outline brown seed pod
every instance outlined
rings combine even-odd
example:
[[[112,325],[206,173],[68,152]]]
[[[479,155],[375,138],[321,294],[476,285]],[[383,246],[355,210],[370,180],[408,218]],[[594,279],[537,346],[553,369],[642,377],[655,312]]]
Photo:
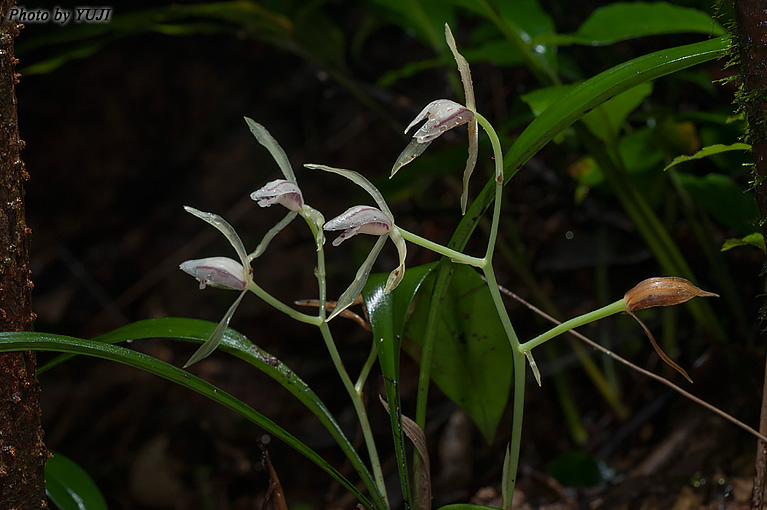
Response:
[[[683,369],[663,352],[649,329],[633,312],[637,310],[660,306],[670,306],[683,303],[695,297],[718,297],[717,294],[702,290],[684,278],[674,277],[652,277],[641,282],[630,290],[624,296],[624,301],[627,311],[642,327],[655,350],[661,359],[691,382],[692,380],[684,369]]]
[[[670,306],[683,303],[695,297],[718,297],[717,294],[705,291],[697,287],[684,278],[674,277],[652,277],[641,282],[630,290],[624,296],[624,301],[629,312],[660,306]]]

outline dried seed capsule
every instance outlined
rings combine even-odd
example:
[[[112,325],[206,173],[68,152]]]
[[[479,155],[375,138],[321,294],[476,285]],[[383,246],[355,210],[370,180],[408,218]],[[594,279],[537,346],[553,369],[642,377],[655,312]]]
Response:
[[[695,297],[718,297],[717,294],[705,291],[697,287],[684,278],[674,277],[652,277],[641,282],[630,290],[624,296],[624,301],[629,312],[660,306],[670,306],[683,303]]]

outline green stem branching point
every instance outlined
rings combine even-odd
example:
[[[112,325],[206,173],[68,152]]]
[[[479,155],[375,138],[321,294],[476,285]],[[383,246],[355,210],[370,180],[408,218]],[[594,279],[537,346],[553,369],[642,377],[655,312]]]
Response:
[[[345,368],[335,344],[327,322],[322,321],[319,325],[322,336],[337,372],[346,390],[350,397],[358,419],[370,460],[374,478],[376,485],[381,497],[386,504],[386,508],[389,508],[385,482],[376,446],[365,407],[360,394],[358,393]]]

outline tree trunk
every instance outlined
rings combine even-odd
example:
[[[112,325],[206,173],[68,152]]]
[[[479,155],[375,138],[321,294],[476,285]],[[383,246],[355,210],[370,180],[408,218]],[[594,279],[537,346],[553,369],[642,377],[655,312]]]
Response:
[[[19,138],[15,90],[18,78],[15,72],[14,39],[18,33],[18,24],[6,20],[13,1],[0,0],[0,331],[21,331],[30,329],[34,318],[31,308],[31,288],[28,252],[29,230],[25,223],[23,181],[29,177],[19,156],[23,143]],[[18,510],[47,508],[44,486],[44,466],[47,454],[42,438],[39,401],[40,390],[36,376],[36,365],[34,352],[0,353],[0,508]]]
[[[741,110],[746,114],[749,128],[748,138],[751,144],[754,159],[753,178],[758,205],[760,210],[763,232],[767,238],[767,163],[767,31],[765,27],[767,8],[767,0],[737,0],[735,4],[737,28],[736,40],[737,46],[737,58],[740,64],[740,88],[737,99]],[[763,506],[767,476],[767,444],[760,440],[757,447],[755,473],[751,504],[751,510],[762,510]],[[767,365],[766,368],[760,424],[760,433],[767,434]],[[762,315],[764,320],[765,308],[762,308]]]

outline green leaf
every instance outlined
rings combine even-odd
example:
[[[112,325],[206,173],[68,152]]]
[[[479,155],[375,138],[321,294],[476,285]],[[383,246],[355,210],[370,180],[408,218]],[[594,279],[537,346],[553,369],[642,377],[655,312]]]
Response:
[[[617,137],[628,115],[638,107],[646,97],[652,93],[653,87],[652,82],[644,82],[610,99],[592,110],[581,119],[590,131],[602,141],[611,142]],[[522,100],[530,107],[533,114],[537,116],[559,99],[571,92],[577,85],[556,85],[539,89],[521,96]]]
[[[323,402],[299,376],[278,359],[252,343],[247,337],[228,327],[218,348],[245,361],[270,377],[303,404],[320,422],[328,431],[347,456],[349,460],[372,494],[376,494],[376,487],[371,475],[353,446]],[[144,320],[132,323],[95,338],[92,341],[108,344],[151,338],[170,338],[201,343],[205,342],[217,325],[208,321],[183,318],[158,318]],[[74,354],[64,354],[40,367],[37,373],[41,373],[71,358]]]
[[[644,82],[614,97],[585,115],[582,120],[589,130],[599,139],[606,142],[613,142],[620,132],[629,114],[635,110],[653,90],[653,82]]]
[[[51,501],[61,510],[107,510],[107,505],[99,489],[90,477],[78,464],[59,452],[51,452],[52,456],[46,460],[44,471],[46,494]]]
[[[595,76],[578,85],[565,96],[556,101],[531,122],[516,140],[504,158],[505,176],[507,181],[535,154],[556,135],[596,107],[613,97],[642,83],[723,56],[729,47],[729,39],[719,38],[713,40],[667,49],[640,57],[614,67]],[[491,181],[483,191],[490,198],[493,185]],[[482,201],[474,200],[476,205],[481,207]]]
[[[705,147],[701,149],[693,155],[684,155],[678,156],[669,164],[663,169],[665,171],[683,162],[705,158],[713,155],[731,151],[751,151],[751,145],[744,143],[735,143],[730,145],[721,144],[717,144]]]
[[[767,253],[767,247],[765,244],[765,239],[761,233],[755,232],[739,239],[733,238],[726,240],[721,248],[721,252],[727,251],[733,248],[741,246],[753,246],[758,248]]]
[[[515,33],[530,49],[531,56],[540,62],[542,67],[548,69],[553,75],[558,66],[556,46],[543,44],[534,42],[536,35],[555,32],[556,28],[553,19],[542,9],[537,0],[515,0],[499,2],[499,10],[500,16],[506,28],[502,29],[505,33]]]
[[[413,298],[426,277],[436,267],[435,263],[408,268],[399,285],[389,293],[384,292],[388,275],[384,273],[371,274],[362,293],[369,316],[375,344],[377,348],[388,400],[396,456],[403,496],[407,502],[410,495],[407,460],[402,426],[399,384],[399,367],[401,339],[405,321]]]
[[[535,38],[533,43],[562,45],[579,44],[594,46],[611,44],[620,41],[642,37],[665,34],[688,33],[696,33],[708,36],[720,36],[725,33],[723,28],[706,13],[693,9],[674,5],[664,2],[618,2],[596,9],[574,34],[565,35],[553,34],[546,34]]]
[[[695,175],[679,173],[677,175],[679,181],[692,198],[717,220],[726,226],[742,234],[753,232],[755,223],[759,217],[759,211],[753,193],[747,192],[733,180],[729,177],[718,173],[711,173],[701,177]]]
[[[82,354],[118,362],[158,376],[201,394],[231,410],[260,427],[274,437],[283,441],[331,476],[354,495],[365,507],[372,508],[370,501],[347,479],[313,450],[281,427],[251,407],[211,384],[179,368],[145,354],[107,343],[59,335],[31,332],[0,332],[0,352],[27,350],[44,351],[55,351],[73,354]],[[237,348],[236,352],[245,357],[246,350],[255,350],[251,357],[254,362],[263,352],[256,349],[241,335],[233,337],[229,329],[222,342],[222,348]],[[158,328],[152,328],[151,321],[143,321],[120,329],[123,336],[128,331],[142,329],[148,330],[149,336],[157,336]],[[171,336],[188,334],[188,331],[180,331],[190,324],[184,319],[168,319],[177,322],[171,327],[178,332]],[[275,370],[286,370],[285,366],[273,357],[259,361],[263,364],[274,365]],[[195,341],[203,342],[214,325],[208,322],[203,330],[206,335],[199,335],[195,331]],[[288,370],[282,375],[286,380],[284,387],[299,378]],[[191,326],[198,333],[202,328]],[[121,335],[113,333],[112,340]],[[204,321],[193,321],[199,323]]]
[[[454,8],[449,1],[441,0],[373,0],[372,3],[387,11],[391,14],[391,21],[401,27],[407,32],[414,33],[425,43],[443,53],[447,50],[444,40],[444,24],[447,23],[455,29],[454,14]]]
[[[487,440],[491,442],[508,400],[512,373],[512,359],[505,333],[496,312],[486,284],[475,270],[465,265],[456,265],[449,290],[443,302],[432,360],[432,378],[436,385],[468,414]],[[406,336],[422,347],[429,308],[418,302],[407,324]],[[416,359],[420,359],[420,348],[409,349],[409,353]],[[429,295],[429,288],[425,287],[423,295]]]

